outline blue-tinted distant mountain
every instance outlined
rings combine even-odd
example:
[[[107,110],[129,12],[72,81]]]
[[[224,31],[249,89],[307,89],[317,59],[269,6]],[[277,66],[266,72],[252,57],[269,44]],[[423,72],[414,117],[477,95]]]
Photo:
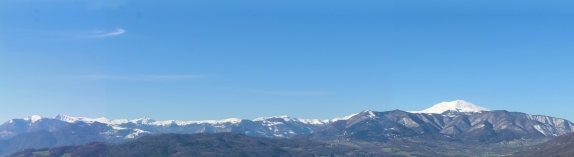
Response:
[[[13,119],[1,125],[0,126],[0,139],[8,139],[22,133],[43,130],[51,132],[58,130],[66,125],[79,122],[88,124],[99,123],[107,125],[111,128],[103,133],[107,135],[110,140],[131,139],[139,137],[146,134],[175,133],[198,133],[205,132],[209,133],[222,132],[236,132],[252,136],[265,137],[290,137],[300,134],[307,134],[332,122],[334,120],[302,119],[285,116],[263,117],[252,120],[245,120],[233,118],[221,120],[187,121],[178,121],[174,120],[158,121],[147,118],[143,118],[131,120],[122,119],[116,120],[112,120],[104,118],[92,118],[74,117],[62,115],[58,115],[52,118],[37,116],[33,116],[22,119]]]
[[[20,119],[13,119],[6,122],[0,126],[0,140],[4,139],[8,139],[22,133],[38,131],[42,130],[51,132],[55,131],[70,123],[56,119],[44,118],[36,115]]]
[[[301,134],[308,134],[329,124],[332,120],[314,120],[295,118],[284,116],[258,118],[253,120],[244,120],[232,118],[217,121],[213,120],[201,121],[156,121],[152,119],[144,118],[132,120],[110,120],[103,118],[90,118],[74,117],[58,115],[53,118],[49,118],[38,116],[33,116],[22,119],[13,119],[1,125],[0,126],[0,135],[3,140],[0,140],[0,155],[6,155],[10,153],[28,148],[40,148],[57,146],[76,145],[83,144],[95,141],[102,141],[116,143],[129,141],[145,135],[149,135],[167,133],[178,133],[182,134],[201,133],[234,132],[257,137],[286,138]]]
[[[102,142],[106,141],[106,137],[103,133],[110,130],[108,126],[104,124],[98,122],[89,124],[81,122],[75,123],[70,123],[61,127],[57,130],[50,132],[45,130],[41,130],[22,133],[17,135],[10,139],[6,140],[0,140],[0,155],[4,155],[30,148],[45,148],[57,146],[64,146],[84,144],[90,142],[98,141]]]

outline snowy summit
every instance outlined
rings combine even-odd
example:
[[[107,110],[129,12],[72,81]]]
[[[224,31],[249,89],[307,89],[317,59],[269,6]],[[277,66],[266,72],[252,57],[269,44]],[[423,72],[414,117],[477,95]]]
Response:
[[[435,105],[431,107],[421,111],[410,111],[408,112],[415,113],[433,113],[438,114],[442,113],[446,111],[470,112],[491,111],[488,109],[483,107],[477,106],[471,103],[467,102],[463,100],[456,100],[454,101],[446,102],[442,102]]]

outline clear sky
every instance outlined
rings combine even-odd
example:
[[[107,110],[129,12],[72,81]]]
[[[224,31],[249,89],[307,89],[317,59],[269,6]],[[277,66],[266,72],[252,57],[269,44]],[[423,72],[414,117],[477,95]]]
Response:
[[[351,1],[331,0],[245,1],[206,1],[76,0],[42,1],[37,0],[0,0],[0,123],[12,118],[20,118],[35,114],[50,117],[60,114],[89,117],[125,118],[130,119],[145,117],[161,120],[195,120],[235,118],[253,119],[257,117],[288,115],[293,117],[326,119],[344,116],[365,110],[383,111],[394,110],[422,110],[440,102],[461,99],[491,109],[500,109],[552,116],[574,120],[574,9],[574,1],[465,1],[455,0],[433,1]]]

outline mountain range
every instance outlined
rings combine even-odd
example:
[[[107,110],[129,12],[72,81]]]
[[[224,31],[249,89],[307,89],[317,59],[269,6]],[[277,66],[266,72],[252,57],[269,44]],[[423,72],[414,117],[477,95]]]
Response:
[[[347,120],[343,120],[337,121],[310,134],[306,134],[310,139],[322,141],[345,140],[385,141],[390,138],[401,137],[430,136],[436,136],[438,135],[446,140],[460,140],[464,142],[472,142],[476,143],[510,141],[523,138],[533,138],[554,137],[572,132],[574,128],[574,124],[568,121],[563,119],[544,116],[530,115],[517,112],[510,112],[501,110],[477,112],[446,112],[442,114],[411,113],[398,110],[383,112],[364,111]]]
[[[12,119],[0,126],[0,140],[5,139],[9,139],[21,133],[32,132],[41,130],[51,132],[57,131],[66,126],[76,124],[87,124],[97,126],[103,125],[108,129],[100,134],[107,135],[107,139],[126,140],[133,139],[148,134],[173,133],[200,133],[205,132],[209,133],[222,132],[237,132],[252,136],[263,137],[275,137],[279,138],[286,137],[290,137],[300,134],[308,134],[333,122],[345,118],[338,118],[331,120],[303,119],[283,116],[264,117],[248,120],[233,118],[221,120],[187,121],[178,121],[174,120],[158,121],[147,118],[142,118],[131,120],[122,119],[116,120],[111,120],[104,118],[98,118],[94,119],[81,117],[74,117],[63,115],[58,115],[52,118],[43,117],[35,115],[21,119]]]
[[[103,118],[95,118],[75,117],[60,115],[50,118],[38,116],[32,116],[21,119],[12,119],[0,126],[0,154],[7,154],[29,148],[38,148],[58,146],[75,145],[96,141],[102,141],[116,143],[129,141],[147,135],[170,133],[186,134],[201,133],[234,132],[256,137],[281,138],[303,138],[316,141],[327,142],[362,141],[369,141],[384,142],[399,138],[416,138],[446,141],[457,141],[463,143],[493,143],[520,139],[539,138],[550,138],[569,133],[574,131],[574,124],[567,120],[553,117],[498,110],[493,111],[461,100],[442,102],[422,111],[403,111],[399,110],[380,112],[367,110],[344,117],[327,120],[294,118],[286,116],[265,117],[248,120],[234,118],[221,120],[191,121],[179,121],[173,120],[161,121],[145,118],[130,120],[123,119],[115,120]]]

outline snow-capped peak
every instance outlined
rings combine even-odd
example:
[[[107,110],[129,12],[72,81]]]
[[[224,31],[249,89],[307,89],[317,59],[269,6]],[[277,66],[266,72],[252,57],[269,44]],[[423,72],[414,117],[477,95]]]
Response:
[[[224,119],[217,122],[219,123],[238,123],[242,121],[242,119],[238,118],[227,118],[229,119]]]
[[[431,107],[421,111],[410,111],[408,112],[415,113],[433,113],[438,114],[442,113],[446,111],[470,112],[491,111],[488,109],[483,107],[477,106],[471,103],[467,102],[463,100],[456,100],[454,101],[446,102],[442,102],[435,105]]]
[[[39,121],[44,117],[37,115],[32,115],[34,116],[29,116],[24,118],[24,120],[28,121],[32,121],[30,122],[34,123],[37,121]]]
[[[61,115],[59,114],[55,116],[54,119],[63,121],[71,123],[78,121],[79,121],[79,118],[75,117],[65,116],[67,115]]]
[[[336,121],[343,120],[347,120],[360,113],[355,113],[344,117],[340,117],[332,119],[331,121],[335,122]]]
[[[58,114],[52,119],[54,119],[70,123],[73,123],[81,121],[81,122],[90,123],[96,122],[109,124],[110,122],[111,124],[110,120],[107,119],[103,117],[99,118],[93,118],[79,117],[75,117],[64,115]]]
[[[149,118],[142,117],[144,118],[133,119],[135,120],[131,120],[129,121],[135,124],[149,124],[157,121],[154,120]]]

